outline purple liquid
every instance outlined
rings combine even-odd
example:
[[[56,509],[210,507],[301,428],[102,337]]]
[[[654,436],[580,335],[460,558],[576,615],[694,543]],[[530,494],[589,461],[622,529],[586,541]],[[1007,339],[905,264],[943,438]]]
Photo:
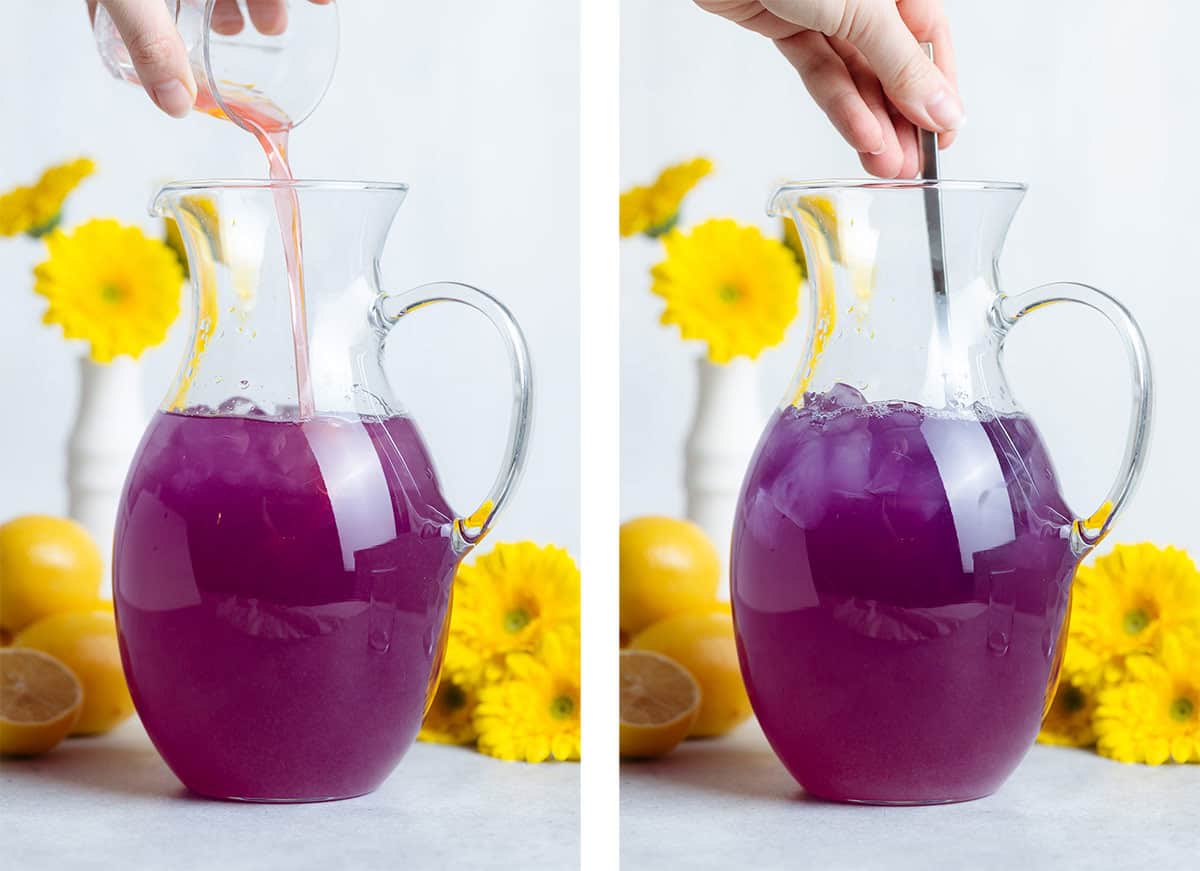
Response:
[[[302,422],[197,414],[159,413],[151,423],[134,461],[118,517],[114,559],[115,603],[123,662],[136,708],[155,746],[185,786],[202,795],[263,800],[312,800],[356,796],[378,787],[414,740],[441,664],[452,578],[457,562],[449,536],[452,514],[439,491],[432,464],[414,423],[403,416],[379,421],[321,416]]]
[[[1047,453],[1032,423],[1024,416],[951,416],[901,402],[868,404],[854,389],[839,384],[827,394],[806,396],[805,408],[787,407],[770,423],[751,464],[735,517],[731,564],[732,597],[742,670],[756,715],[776,754],[807,792],[826,799],[888,803],[928,803],[976,798],[994,791],[1018,764],[1034,740],[1060,663],[1069,591],[1076,563],[1063,529],[1070,523]]]

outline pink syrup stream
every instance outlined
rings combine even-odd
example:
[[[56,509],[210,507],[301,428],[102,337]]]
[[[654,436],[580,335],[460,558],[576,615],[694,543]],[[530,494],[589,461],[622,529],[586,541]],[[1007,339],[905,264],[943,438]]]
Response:
[[[291,321],[295,358],[298,412],[300,421],[312,418],[315,406],[310,371],[302,246],[302,229],[298,195],[292,184],[278,186],[273,192],[288,280]],[[211,95],[202,90],[195,104],[199,110],[211,115],[233,121],[252,133],[267,157],[270,180],[292,182],[294,178],[288,157],[288,142],[291,123],[282,112],[268,103],[264,106],[226,100],[225,104],[236,118],[231,117]]]

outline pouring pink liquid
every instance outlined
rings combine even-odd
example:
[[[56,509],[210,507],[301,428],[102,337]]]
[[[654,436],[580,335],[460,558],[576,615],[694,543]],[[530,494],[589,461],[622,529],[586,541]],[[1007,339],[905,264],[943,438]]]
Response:
[[[309,360],[302,248],[302,229],[298,199],[294,190],[285,187],[275,193],[276,207],[289,283],[299,412],[301,420],[310,418],[314,411]],[[236,119],[223,109],[208,91],[201,89],[197,98],[196,109],[210,115],[232,121],[252,133],[267,157],[270,179],[284,181],[294,181],[288,157],[288,144],[292,121],[266,100],[255,103],[225,100]]]

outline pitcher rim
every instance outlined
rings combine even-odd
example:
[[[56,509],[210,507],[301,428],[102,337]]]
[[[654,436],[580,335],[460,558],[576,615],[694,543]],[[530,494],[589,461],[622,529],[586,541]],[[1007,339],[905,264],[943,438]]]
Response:
[[[994,180],[913,179],[894,179],[832,178],[825,179],[786,181],[777,188],[776,192],[787,190],[810,190],[840,188],[869,189],[930,189],[953,190],[993,190],[1015,192],[1027,191],[1026,183]]]
[[[374,180],[300,179],[226,178],[220,179],[177,180],[166,183],[159,189],[158,195],[169,191],[188,190],[225,189],[281,189],[377,190],[404,192],[410,188],[407,183]]]
[[[373,180],[298,179],[226,178],[222,179],[177,180],[166,183],[157,190],[151,199],[149,209],[150,215],[161,215],[163,198],[173,194],[228,190],[285,190],[300,191],[311,190],[334,191],[370,191],[406,195],[410,187],[407,183]]]
[[[1027,185],[1020,182],[985,180],[922,179],[918,178],[905,179],[831,178],[824,179],[788,181],[781,184],[773,191],[768,201],[767,210],[770,215],[778,215],[778,198],[785,193],[801,192],[812,193],[835,190],[921,190],[1025,193]]]

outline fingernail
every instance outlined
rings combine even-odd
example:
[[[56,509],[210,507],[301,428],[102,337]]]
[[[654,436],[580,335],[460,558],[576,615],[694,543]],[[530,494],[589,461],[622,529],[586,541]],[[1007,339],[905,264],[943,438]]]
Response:
[[[184,84],[177,78],[153,87],[151,94],[154,101],[163,111],[175,118],[182,118],[188,115],[193,105],[193,97]]]
[[[871,155],[875,156],[879,155],[883,153],[887,150],[887,146],[886,141],[881,141],[881,143],[877,149],[867,152]]]
[[[925,108],[931,119],[944,130],[952,130],[959,129],[962,125],[964,114],[962,104],[956,95],[943,90],[938,92],[926,102]]]

